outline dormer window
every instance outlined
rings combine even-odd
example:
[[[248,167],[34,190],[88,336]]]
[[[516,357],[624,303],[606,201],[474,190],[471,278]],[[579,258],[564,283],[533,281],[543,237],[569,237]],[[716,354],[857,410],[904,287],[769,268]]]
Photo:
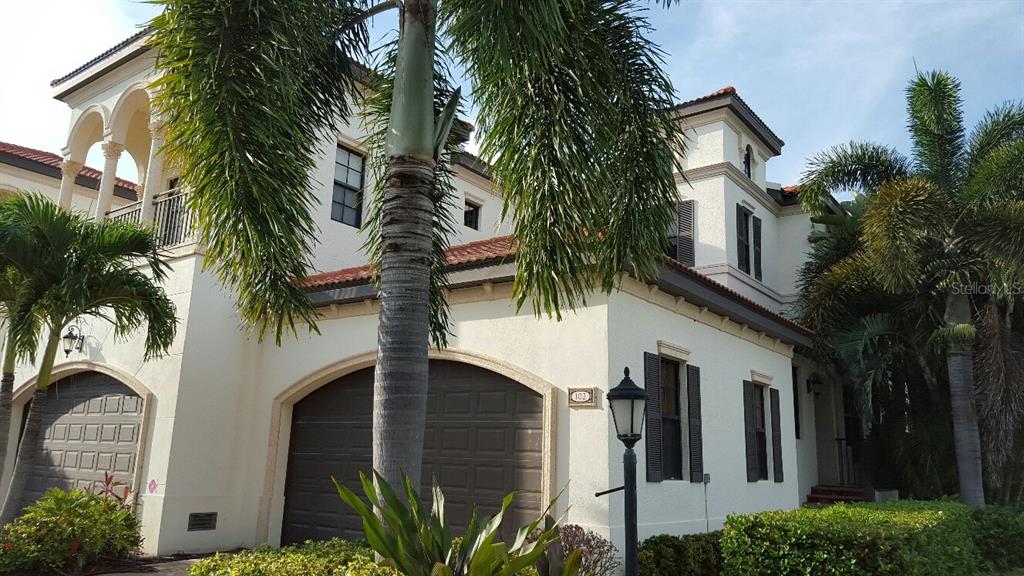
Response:
[[[744,174],[749,178],[752,178],[752,149],[750,145],[746,145],[743,163]]]

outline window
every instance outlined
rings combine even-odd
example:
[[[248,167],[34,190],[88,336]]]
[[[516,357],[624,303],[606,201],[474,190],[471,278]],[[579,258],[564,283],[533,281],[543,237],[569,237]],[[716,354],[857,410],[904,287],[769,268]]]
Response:
[[[683,478],[682,431],[682,416],[680,390],[680,366],[678,362],[665,358],[661,358],[661,388],[662,410],[661,414],[663,447],[662,451],[664,479],[679,480]]]
[[[737,266],[743,273],[752,274],[758,280],[762,280],[762,223],[759,217],[753,216],[751,211],[741,204],[737,204],[736,210],[737,252],[738,259]]]
[[[758,479],[763,480],[768,480],[767,449],[767,433],[766,424],[764,391],[762,387],[755,385],[754,402],[754,412],[753,416],[754,420],[754,431],[756,440],[758,475]]]
[[[676,216],[671,222],[667,231],[667,242],[664,251],[669,257],[691,267],[695,265],[695,200],[689,199],[676,203]]]
[[[793,365],[792,368],[792,387],[795,429],[795,435],[796,439],[801,439],[800,388],[798,384],[798,378],[799,374],[797,366]]]
[[[751,212],[742,205],[737,204],[736,215],[738,263],[738,268],[749,275],[751,271],[750,260],[750,230]]]
[[[744,173],[748,178],[752,178],[752,149],[750,145],[747,145],[745,151],[743,162],[743,167]]]
[[[357,228],[361,226],[362,205],[363,167],[363,155],[338,145],[336,156],[334,175],[334,184],[331,208],[331,219]]]
[[[699,367],[654,353],[644,353],[644,385],[648,395],[646,410],[646,430],[644,435],[646,451],[647,482],[659,482],[666,480],[685,480],[687,473],[691,482],[702,483],[704,475],[703,442]]]
[[[466,199],[464,209],[464,225],[469,228],[476,230],[479,230],[479,223],[481,207],[480,205]]]

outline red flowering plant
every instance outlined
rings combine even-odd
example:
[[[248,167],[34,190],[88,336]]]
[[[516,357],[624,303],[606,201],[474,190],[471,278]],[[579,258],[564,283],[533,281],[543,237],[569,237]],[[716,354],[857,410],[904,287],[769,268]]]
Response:
[[[79,489],[65,491],[55,488],[45,493],[37,502],[25,508],[22,515],[12,522],[0,528],[0,573],[44,572],[77,575],[98,564],[125,558],[137,552],[141,544],[138,520],[125,500],[101,493],[95,494]]]

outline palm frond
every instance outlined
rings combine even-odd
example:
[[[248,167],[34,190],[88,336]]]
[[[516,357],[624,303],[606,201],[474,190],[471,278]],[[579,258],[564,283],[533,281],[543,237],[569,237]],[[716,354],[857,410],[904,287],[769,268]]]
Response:
[[[996,149],[1010,142],[1024,140],[1024,102],[1008,102],[986,113],[984,117],[975,127],[968,140],[966,161],[969,172],[972,176],[978,166]]]
[[[672,171],[674,158],[682,152],[681,128],[667,119],[673,98],[671,84],[660,68],[660,51],[641,35],[648,25],[631,1],[576,0],[497,3],[479,0],[449,0],[442,4],[442,24],[471,79],[478,106],[481,154],[492,166],[493,178],[505,195],[505,214],[512,214],[519,245],[514,293],[519,306],[530,299],[534,312],[558,316],[561,310],[584,303],[595,286],[609,289],[625,263],[640,275],[654,269],[677,196]]]
[[[165,160],[180,167],[183,181],[192,191],[189,199],[206,252],[204,263],[212,267],[221,281],[238,293],[237,308],[244,321],[256,328],[261,338],[270,328],[279,343],[285,330],[295,333],[299,321],[315,329],[313,305],[295,280],[305,276],[316,229],[309,211],[316,201],[311,174],[323,140],[333,137],[334,122],[349,116],[358,70],[354,63],[367,39],[357,2],[342,0],[270,0],[258,2],[224,2],[217,0],[156,0],[165,10],[150,23],[153,33],[149,41],[158,54],[153,109],[166,125]]]
[[[882,184],[905,178],[911,174],[911,164],[905,156],[894,149],[877,144],[852,141],[846,144],[837,145],[817,154],[811,158],[801,178],[799,199],[804,210],[813,215],[825,214],[827,201],[832,194],[854,191],[866,195],[874,193]]]
[[[971,207],[998,205],[1001,201],[1024,200],[1024,136],[1010,141],[989,150],[988,154],[974,165],[971,174],[964,187],[962,194],[965,204]]]
[[[393,40],[386,43],[380,50],[371,76],[372,82],[368,95],[364,98],[361,118],[369,133],[363,142],[369,152],[368,164],[373,175],[373,200],[363,228],[365,235],[364,247],[374,270],[379,270],[381,258],[381,210],[388,159],[386,146],[391,104],[394,86],[394,69],[397,56],[397,42]],[[459,150],[465,130],[460,126],[459,130],[452,130],[434,167],[434,184],[436,203],[433,219],[432,238],[430,304],[430,333],[433,344],[440,348],[446,347],[450,329],[450,312],[445,293],[449,285],[446,251],[455,232],[456,194],[451,158]],[[435,113],[440,111],[455,90],[452,82],[451,61],[438,42],[435,47],[434,106]],[[380,280],[375,273],[375,282]]]
[[[1024,199],[1010,201],[978,210],[972,219],[969,239],[973,247],[980,251],[991,260],[1004,267],[1024,274]]]
[[[965,136],[959,80],[944,72],[932,71],[927,73],[919,72],[906,89],[908,119],[908,126],[914,146],[914,156],[918,174],[929,176],[938,186],[948,191],[956,191],[965,178],[966,150]]]
[[[914,177],[884,184],[869,198],[862,229],[862,237],[870,259],[876,263],[875,269],[883,286],[892,291],[896,291],[913,287],[920,279],[921,260],[919,256],[921,250],[946,224],[945,217],[949,214],[948,201],[943,192],[929,179]]]

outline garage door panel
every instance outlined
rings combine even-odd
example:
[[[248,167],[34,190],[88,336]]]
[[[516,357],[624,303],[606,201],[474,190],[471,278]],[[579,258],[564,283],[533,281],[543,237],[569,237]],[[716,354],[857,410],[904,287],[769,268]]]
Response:
[[[496,513],[503,497],[513,490],[521,491],[512,510],[508,527],[531,521],[540,513],[543,404],[542,397],[512,380],[477,367],[453,362],[431,361],[421,494],[429,499],[431,480],[436,477],[444,492],[449,520],[454,527],[465,527],[476,503],[484,506],[478,513],[486,515]],[[373,368],[359,371],[322,387],[294,405],[285,492],[285,512],[281,538],[285,544],[310,538],[361,537],[361,522],[340,500],[328,477],[332,474],[359,495],[358,470],[369,471],[372,458],[372,431],[371,427]],[[331,472],[315,465],[329,461]],[[506,530],[506,537],[513,535],[514,530]],[[326,481],[309,481],[318,477]]]
[[[22,505],[31,503],[53,486],[65,489],[80,488],[93,491],[101,487],[105,473],[113,474],[116,481],[130,484],[134,479],[142,418],[142,399],[128,387],[107,375],[87,371],[64,379],[52,384],[36,409],[41,411],[42,427],[35,464],[30,472]]]

